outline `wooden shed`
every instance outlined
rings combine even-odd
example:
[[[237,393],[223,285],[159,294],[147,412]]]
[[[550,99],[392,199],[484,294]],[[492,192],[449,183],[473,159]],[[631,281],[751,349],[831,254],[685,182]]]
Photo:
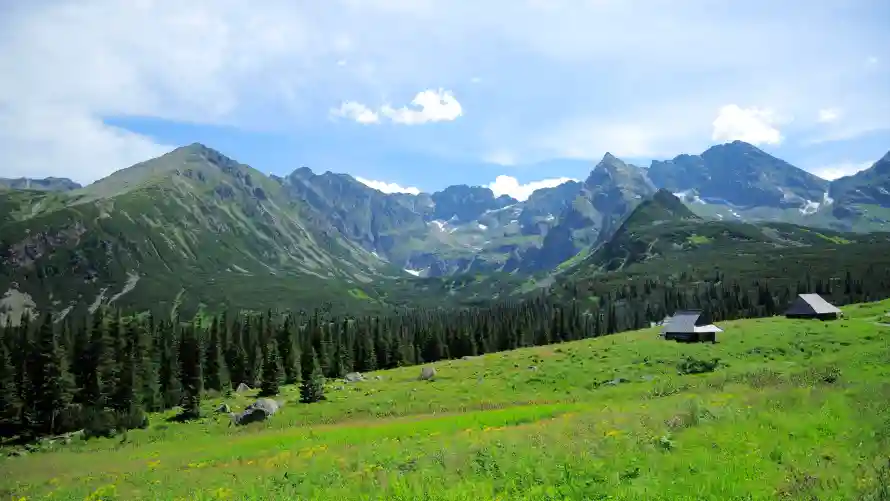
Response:
[[[662,336],[667,340],[674,340],[680,342],[716,342],[716,333],[724,331],[715,325],[703,322],[701,316],[703,312],[695,310],[677,311],[673,316],[666,320],[662,332]]]
[[[785,314],[786,318],[798,318],[828,320],[837,319],[841,314],[841,310],[828,302],[818,294],[799,294],[795,300],[789,307]]]

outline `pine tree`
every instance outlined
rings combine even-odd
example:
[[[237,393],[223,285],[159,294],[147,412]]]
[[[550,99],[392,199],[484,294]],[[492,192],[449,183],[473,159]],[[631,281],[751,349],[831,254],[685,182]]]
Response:
[[[27,395],[23,402],[24,408],[25,424],[32,433],[43,434],[56,432],[56,417],[71,403],[71,381],[67,369],[64,351],[58,342],[58,336],[54,328],[51,315],[46,314],[39,327],[38,333],[29,358],[27,377]]]
[[[91,368],[90,353],[90,330],[87,316],[85,317],[83,324],[74,334],[73,347],[71,358],[72,362],[71,367],[71,371],[76,390],[74,401],[82,404],[86,404],[84,389],[88,386]]]
[[[179,404],[182,393],[177,347],[175,326],[165,322],[161,322],[158,327],[157,342],[159,354],[159,390],[164,408],[171,408]]]
[[[284,373],[284,384],[295,384],[300,378],[299,362],[297,346],[292,331],[292,321],[291,316],[287,315],[284,320],[278,331],[277,342],[282,369]]]
[[[203,390],[203,380],[201,363],[202,355],[202,350],[193,325],[189,325],[181,329],[178,354],[180,365],[180,383],[182,390],[181,404],[182,408],[181,419],[192,419],[200,417],[200,410],[201,394]]]
[[[276,340],[271,337],[266,346],[263,363],[262,378],[260,389],[260,395],[265,397],[277,395],[279,392],[279,387],[284,378],[284,374],[279,361],[279,352]]]
[[[248,384],[247,377],[247,367],[246,353],[243,347],[241,333],[242,327],[236,318],[235,327],[231,338],[225,352],[225,358],[229,376],[232,386],[235,387],[242,383]]]
[[[15,382],[15,368],[8,348],[3,337],[0,337],[0,437],[4,437],[13,435],[17,433],[20,426],[19,416],[20,408],[20,403]],[[12,332],[11,329],[6,328],[6,333]]]
[[[300,387],[300,401],[304,403],[314,403],[325,399],[324,392],[324,380],[321,367],[314,347],[310,347],[303,351],[303,357],[301,361],[301,365],[303,369],[302,381]]]
[[[224,370],[218,321],[215,317],[211,323],[209,331],[209,338],[205,349],[204,372],[204,387],[209,390],[223,391],[228,386]]]
[[[137,366],[139,385],[139,396],[143,408],[147,411],[158,411],[163,409],[163,400],[161,396],[159,382],[159,370],[160,352],[156,348],[156,333],[153,329],[154,322],[150,319],[143,325],[137,325],[138,338],[135,356]]]
[[[123,347],[118,354],[119,369],[115,383],[116,387],[109,406],[119,413],[126,413],[138,405],[137,392],[138,379],[136,356],[136,344],[138,340],[138,334],[132,320],[126,329]]]

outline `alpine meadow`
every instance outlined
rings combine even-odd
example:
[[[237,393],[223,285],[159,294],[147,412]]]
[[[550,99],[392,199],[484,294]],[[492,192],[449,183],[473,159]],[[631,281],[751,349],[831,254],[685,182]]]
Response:
[[[469,3],[460,0],[295,2],[49,0],[0,7],[0,320],[0,500],[612,501],[890,501],[890,93],[888,6],[878,0],[815,0],[804,9],[767,2],[633,0]]]

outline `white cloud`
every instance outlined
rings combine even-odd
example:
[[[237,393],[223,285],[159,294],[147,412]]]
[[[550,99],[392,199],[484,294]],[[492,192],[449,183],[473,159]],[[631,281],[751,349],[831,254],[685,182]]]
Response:
[[[781,133],[775,126],[779,121],[774,111],[767,108],[742,108],[734,104],[730,104],[722,107],[713,122],[712,140],[723,142],[738,140],[744,141],[754,145],[769,144],[779,144],[783,139]]]
[[[856,173],[872,166],[873,162],[843,162],[809,169],[808,171],[824,179],[833,180],[846,176],[852,175]]]
[[[39,176],[76,172],[84,179],[93,179],[162,148],[156,140],[107,125],[106,119],[124,117],[149,118],[153,124],[167,121],[286,131],[297,137],[316,129],[343,97],[364,102],[369,112],[353,116],[414,124],[457,119],[470,106],[473,119],[427,133],[423,128],[387,133],[385,148],[453,152],[477,159],[492,151],[510,151],[522,162],[565,154],[597,159],[605,150],[626,156],[699,151],[709,143],[714,110],[727,103],[755,103],[760,107],[808,117],[826,102],[844,109],[843,119],[804,133],[846,135],[887,128],[890,114],[882,54],[873,51],[890,40],[875,3],[814,0],[802,11],[794,3],[759,0],[728,2],[714,10],[711,0],[666,1],[662,0],[555,0],[470,2],[447,0],[331,0],[327,2],[264,1],[258,6],[232,0],[140,0],[128,2],[109,0],[0,1],[0,123],[0,176],[16,172]],[[425,91],[411,105],[370,103],[367,96],[408,96],[442,85],[454,93]],[[768,124],[767,142],[784,135],[795,145],[800,124]],[[61,123],[16,130],[20,121],[50,114]],[[455,95],[463,97],[472,88],[473,102],[459,103]],[[483,76],[484,85],[473,85],[476,76]],[[338,141],[319,141],[318,149]]]
[[[840,116],[841,113],[839,109],[835,108],[828,108],[819,110],[818,115],[818,122],[823,123],[827,123],[836,121]]]
[[[362,104],[352,101],[342,102],[339,108],[331,110],[331,115],[348,118],[362,124],[366,124],[379,123],[380,119],[379,114]]]
[[[379,123],[381,116],[388,118],[394,123],[408,125],[415,125],[433,122],[452,121],[461,116],[463,112],[461,105],[451,91],[440,90],[427,90],[417,93],[411,103],[415,108],[404,106],[397,109],[388,104],[381,106],[377,112],[363,104],[352,101],[343,102],[339,108],[330,111],[333,115],[346,117],[360,123]]]
[[[371,180],[356,176],[358,177],[354,178],[365,185],[375,189],[384,193],[406,193],[416,195],[422,191],[418,188],[414,187],[404,187],[396,183],[389,183],[382,181]]]
[[[514,177],[503,175],[498,175],[494,182],[490,183],[487,187],[492,190],[495,196],[508,195],[520,201],[526,200],[534,191],[539,189],[555,187],[570,181],[577,181],[576,179],[564,177],[547,179],[522,184]]]

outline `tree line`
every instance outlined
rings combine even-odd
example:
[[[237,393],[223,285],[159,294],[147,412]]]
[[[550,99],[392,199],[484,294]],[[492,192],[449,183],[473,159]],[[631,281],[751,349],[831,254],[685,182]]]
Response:
[[[23,318],[21,324],[0,327],[0,436],[28,439],[82,429],[88,437],[147,426],[147,413],[179,407],[178,419],[200,418],[202,396],[228,393],[242,383],[259,389],[262,396],[277,395],[282,384],[300,384],[300,401],[310,403],[324,399],[324,378],[339,378],[352,371],[364,372],[539,345],[571,341],[647,327],[680,309],[701,309],[710,321],[779,315],[799,292],[819,292],[837,304],[873,300],[890,296],[890,277],[887,272],[857,276],[848,271],[841,276],[799,277],[795,281],[733,280],[718,272],[708,279],[665,281],[657,279],[638,279],[591,296],[572,289],[567,296],[550,292],[522,301],[505,301],[485,307],[455,310],[421,309],[387,315],[358,317],[335,316],[321,310],[288,312],[226,312],[189,319],[161,318],[146,312],[127,315],[104,306],[85,316]]]

